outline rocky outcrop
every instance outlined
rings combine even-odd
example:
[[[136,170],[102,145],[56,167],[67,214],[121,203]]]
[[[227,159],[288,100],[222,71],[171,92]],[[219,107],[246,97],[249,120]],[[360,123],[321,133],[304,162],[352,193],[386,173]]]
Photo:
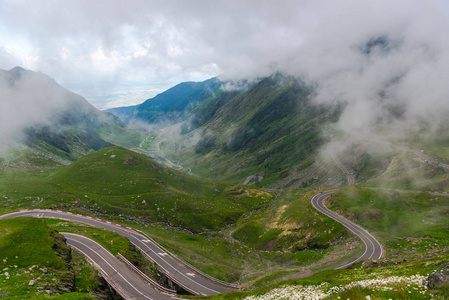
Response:
[[[380,260],[369,260],[363,261],[362,266],[361,264],[361,269],[374,268],[383,267],[394,266],[406,262],[404,261],[393,261],[382,259]]]
[[[427,288],[432,289],[440,288],[444,286],[448,286],[449,284],[449,263],[447,263],[444,267],[430,274],[427,279]]]

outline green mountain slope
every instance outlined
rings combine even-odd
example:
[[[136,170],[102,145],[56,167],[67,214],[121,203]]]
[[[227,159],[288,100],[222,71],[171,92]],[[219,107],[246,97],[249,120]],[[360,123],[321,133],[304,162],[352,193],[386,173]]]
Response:
[[[145,222],[161,222],[171,226],[184,228],[195,232],[213,230],[235,222],[241,216],[252,211],[270,204],[272,196],[268,193],[258,190],[236,186],[219,182],[212,182],[192,176],[167,168],[140,154],[118,147],[110,147],[85,156],[68,166],[54,173],[51,177],[52,182],[59,185],[67,193],[73,194],[86,209],[110,215],[122,215],[134,220]]]
[[[179,84],[152,98],[145,101],[139,105],[127,107],[112,108],[107,111],[115,115],[125,122],[130,124],[140,122],[153,124],[160,123],[168,123],[173,124],[185,118],[189,111],[194,107],[215,93],[220,87],[222,83],[217,78],[213,78],[202,82],[184,82]]]
[[[85,154],[112,145],[109,141],[116,142],[118,136],[127,133],[123,132],[124,126],[114,115],[97,110],[87,100],[80,96],[67,90],[45,74],[30,71],[17,67],[8,71],[0,70],[0,93],[4,96],[2,105],[2,127],[0,131],[0,148],[25,150],[27,156],[39,156],[41,161],[53,161],[60,163],[67,164]],[[17,159],[17,154],[22,155],[23,151],[9,151],[9,166],[15,165],[11,161]],[[39,165],[39,158],[33,161],[27,160],[21,165]],[[8,151],[4,150],[0,155],[5,158]]]
[[[246,176],[258,174],[265,177],[265,183],[287,177],[295,169],[304,170],[314,163],[314,159],[318,149],[325,141],[322,132],[323,126],[337,120],[340,110],[336,107],[326,107],[317,105],[312,102],[313,88],[293,78],[276,74],[248,87],[241,91],[221,92],[205,101],[194,110],[195,114],[190,122],[182,126],[180,137],[175,140],[168,138],[161,144],[169,158],[180,161],[191,168],[194,173],[203,176],[242,182]],[[310,177],[299,179],[301,186],[306,186],[319,179]]]
[[[0,294],[3,299],[41,299],[50,297],[57,297],[57,299],[96,299],[89,296],[89,290],[93,293],[97,292],[102,284],[96,272],[80,254],[72,253],[71,249],[66,245],[64,237],[46,225],[43,220],[32,218],[15,218],[0,221],[0,250],[1,256],[0,265],[1,271]]]

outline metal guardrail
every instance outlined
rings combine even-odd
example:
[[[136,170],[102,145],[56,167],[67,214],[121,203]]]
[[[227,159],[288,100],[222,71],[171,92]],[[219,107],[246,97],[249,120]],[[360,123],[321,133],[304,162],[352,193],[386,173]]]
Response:
[[[190,269],[196,272],[202,276],[212,281],[222,285],[226,287],[230,287],[235,289],[239,289],[241,288],[237,285],[226,282],[213,277],[203,272],[190,264],[181,258],[172,253],[157,242],[149,236],[144,232],[140,230],[135,230],[145,236],[147,238],[159,247],[173,258]]]
[[[175,283],[187,291],[194,295],[202,295],[199,293],[191,289],[176,279],[165,269],[162,266],[158,265],[158,266],[163,272],[165,276],[166,276]],[[143,254],[148,257],[149,260],[154,262],[152,259],[146,252],[142,251]]]
[[[114,225],[121,228],[131,230],[137,232],[141,234],[147,238],[159,247],[174,259],[188,268],[202,276],[214,282],[223,286],[232,288],[237,289],[241,288],[237,285],[236,285],[220,280],[209,275],[196,268],[184,260],[179,257],[175,255],[158,243],[144,232],[140,230],[115,223],[105,220],[70,212],[53,209],[28,209],[24,210],[17,210],[12,213],[23,211],[38,211],[40,210],[45,211],[49,211],[60,212],[84,217]],[[165,275],[169,278],[187,291],[188,291],[195,295],[200,295],[198,292],[194,291],[180,283],[180,282],[171,276],[168,271],[163,268],[159,266],[163,270]],[[151,257],[143,251],[142,252],[152,261]]]
[[[114,284],[112,280],[102,271],[100,271],[101,276],[105,279],[108,283],[123,299],[127,300],[131,300],[118,286]]]
[[[118,253],[117,257],[123,261],[129,266],[142,277],[152,285],[158,289],[164,292],[172,294],[177,294],[177,291],[166,288],[156,282],[145,274],[130,262],[123,256],[119,253]]]

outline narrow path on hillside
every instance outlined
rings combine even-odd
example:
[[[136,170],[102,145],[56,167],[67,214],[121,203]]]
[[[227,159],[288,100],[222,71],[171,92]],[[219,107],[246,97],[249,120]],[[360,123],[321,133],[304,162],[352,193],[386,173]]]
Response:
[[[441,167],[447,172],[449,172],[449,165],[440,163],[435,159],[431,158],[423,153],[423,152],[412,149],[404,146],[396,145],[392,145],[401,150],[413,153],[417,156],[421,158],[424,162],[433,164]]]
[[[354,177],[346,168],[341,162],[335,154],[330,150],[329,145],[327,148],[328,152],[334,161],[335,163],[339,168],[345,175],[347,180],[347,185],[351,185],[355,184],[355,179]]]
[[[398,189],[385,188],[377,187],[364,187],[362,188],[374,190],[379,190],[395,192],[402,193],[421,194],[442,195],[440,196],[449,196],[449,192],[445,192],[429,191],[410,190]]]
[[[165,139],[167,138],[162,138],[162,137],[164,133],[163,129],[160,130],[159,138],[158,142],[156,144],[156,155],[160,162],[173,169],[179,170],[183,170],[184,168],[181,164],[173,162],[166,157],[164,152],[161,149],[161,143],[167,140]],[[188,174],[191,174],[191,169],[188,169]]]
[[[146,142],[153,132],[151,132],[140,142],[139,147],[130,148],[129,150],[143,154],[169,167],[170,168],[177,170],[183,170],[184,168],[181,164],[177,163],[174,162],[165,157],[165,155],[160,146],[161,143],[167,139],[163,138],[159,139],[155,145],[156,150],[150,150],[143,147],[144,143]],[[187,172],[188,174],[192,174],[191,169],[187,167]],[[163,133],[161,129],[160,137]]]
[[[248,185],[251,181],[252,180],[256,181],[255,182],[255,184],[259,182],[264,178],[263,176],[255,175],[256,176],[251,176],[247,177],[243,184],[244,185]]]
[[[143,140],[142,141],[139,146],[142,150],[143,149],[143,145],[148,139],[151,135],[151,132],[150,132],[147,137]]]
[[[408,147],[401,145],[395,144],[388,142],[379,140],[375,140],[375,142],[382,144],[383,144],[394,147],[402,151],[404,151],[409,152],[414,154],[423,160],[423,162],[433,164],[441,167],[447,172],[449,172],[449,165],[441,163],[437,160],[425,155],[423,150],[420,151],[412,149]]]

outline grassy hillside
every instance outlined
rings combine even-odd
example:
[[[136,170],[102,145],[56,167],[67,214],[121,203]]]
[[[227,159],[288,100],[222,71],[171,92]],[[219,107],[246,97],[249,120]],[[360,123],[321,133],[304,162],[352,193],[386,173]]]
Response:
[[[125,238],[115,233],[81,224],[61,220],[28,218],[13,218],[5,220],[0,220],[0,251],[2,259],[0,263],[0,295],[6,299],[16,298],[21,299],[111,299],[108,286],[98,275],[98,271],[93,268],[84,256],[66,245],[62,236],[55,230],[80,234],[95,240],[116,256],[119,252],[146,274],[164,286],[165,283],[153,264]],[[111,240],[115,241],[112,246]]]
[[[72,253],[68,246],[64,242],[64,238],[55,231],[46,226],[43,220],[32,218],[16,218],[0,221],[0,251],[1,255],[0,266],[1,271],[0,294],[3,299],[40,299],[44,298],[65,299],[95,299],[88,294],[89,290],[94,292],[100,288],[101,283],[96,271],[80,256]],[[83,264],[83,269],[78,267]]]
[[[262,211],[244,220],[240,220],[232,233],[232,236],[255,249],[272,251],[279,250],[288,250],[293,253],[300,252],[304,250],[327,249],[344,235],[344,227],[328,218],[316,212],[311,206],[309,202],[310,197],[318,191],[315,190],[307,192],[302,190],[298,191],[285,192],[279,199],[276,204],[276,208],[266,211]]]
[[[138,146],[142,139],[133,132],[125,128],[123,123],[113,115],[96,109],[85,99],[79,95],[71,92],[43,73],[30,71],[17,67],[7,71],[0,70],[1,92],[7,95],[4,100],[5,108],[9,115],[9,119],[2,118],[5,123],[1,126],[8,129],[2,133],[0,144],[0,156],[9,160],[14,159],[17,152],[27,151],[33,155],[41,157],[41,160],[52,160],[59,164],[67,164],[88,153],[110,146],[114,143],[128,147]],[[18,167],[38,167],[39,158],[31,162],[26,160],[24,165]],[[13,168],[18,165],[13,163]]]
[[[181,128],[182,135],[172,139],[168,130],[161,147],[170,159],[180,161],[195,173],[201,176],[240,182],[247,176],[258,174],[265,177],[265,183],[287,177],[290,173],[295,172],[294,167],[304,170],[313,164],[318,149],[325,141],[321,134],[322,125],[335,121],[339,114],[339,109],[319,106],[312,103],[313,89],[298,80],[276,74],[237,92],[220,92],[197,107],[194,117]],[[312,178],[300,180],[306,181]]]
[[[108,215],[120,215],[132,220],[144,222],[160,222],[171,226],[184,228],[195,232],[213,230],[233,223],[242,216],[252,211],[270,205],[272,194],[249,187],[243,187],[217,182],[208,181],[167,168],[140,154],[118,147],[110,147],[85,156],[68,166],[63,167],[56,171],[52,169],[6,170],[0,171],[0,196],[5,200],[0,204],[6,209],[21,206],[28,206],[39,203],[39,207],[52,207],[68,209],[77,207]]]
[[[47,225],[47,226],[60,232],[69,232],[85,236],[97,242],[114,255],[121,254],[148,276],[162,285],[166,284],[162,279],[155,265],[150,261],[127,239],[117,234],[117,233],[78,223],[55,219],[43,219]],[[72,251],[72,253],[76,253],[76,251]]]
[[[136,153],[117,147],[110,147],[86,156],[70,166],[59,169],[4,170],[0,172],[0,208],[2,212],[28,208],[57,208],[80,212],[142,229],[172,251],[209,274],[225,280],[242,283],[248,286],[262,286],[282,278],[293,278],[334,263],[360,250],[358,242],[346,235],[339,225],[314,212],[308,205],[313,190],[306,192],[299,191],[282,193],[274,199],[271,194],[257,189],[207,181],[166,168]],[[254,229],[261,233],[253,236],[248,229]],[[60,229],[71,228],[62,225],[54,228]]]
[[[154,224],[145,224],[143,230],[154,238],[164,246],[199,268],[211,275],[226,281],[236,282],[249,289],[265,286],[271,283],[290,278],[302,277],[326,266],[333,265],[363,250],[358,240],[351,236],[337,223],[319,214],[309,207],[310,196],[317,191],[292,191],[280,194],[269,208],[261,210],[238,220],[236,224],[215,232],[203,233],[199,235],[195,235]]]
[[[51,178],[52,182],[64,186],[78,197],[83,206],[91,210],[114,215],[125,215],[132,219],[147,222],[162,222],[175,227],[180,227],[195,231],[213,230],[235,222],[241,216],[251,211],[269,205],[272,195],[263,191],[231,185],[224,183],[208,181],[167,168],[142,155],[117,147],[112,147],[104,149],[83,157],[76,162],[54,173]]]
[[[329,203],[330,208],[359,224],[374,234],[381,242],[385,251],[385,259],[359,263],[350,270],[326,270],[305,278],[285,281],[251,292],[215,296],[211,299],[240,299],[255,300],[288,299],[296,297],[300,299],[308,299],[314,297],[321,297],[325,299],[367,299],[367,295],[372,299],[447,299],[449,292],[447,283],[442,287],[428,289],[425,285],[430,273],[440,270],[447,270],[449,266],[449,230],[449,219],[447,213],[449,209],[449,198],[445,197],[426,194],[416,194],[348,187],[341,190],[333,195]]]
[[[216,77],[202,82],[184,82],[177,85],[136,106],[124,107],[120,107],[107,110],[118,117],[123,121],[130,124],[138,122],[145,122],[151,124],[168,123],[172,124],[184,119],[191,109],[215,93],[222,83]]]
[[[208,297],[215,300],[226,299],[266,300],[285,299],[354,299],[358,300],[373,299],[446,299],[449,295],[449,290],[447,286],[431,289],[424,287],[429,274],[439,270],[448,268],[449,255],[445,254],[437,257],[405,263],[400,265],[375,268],[358,268],[347,270],[329,270],[320,272],[306,278],[286,281],[256,291],[233,293]]]
[[[412,258],[418,258],[428,255],[441,253],[449,250],[449,197],[431,195],[427,193],[400,193],[393,191],[387,191],[348,187],[333,195],[330,204],[332,209],[358,223],[378,237],[385,248],[387,258],[398,260]]]

